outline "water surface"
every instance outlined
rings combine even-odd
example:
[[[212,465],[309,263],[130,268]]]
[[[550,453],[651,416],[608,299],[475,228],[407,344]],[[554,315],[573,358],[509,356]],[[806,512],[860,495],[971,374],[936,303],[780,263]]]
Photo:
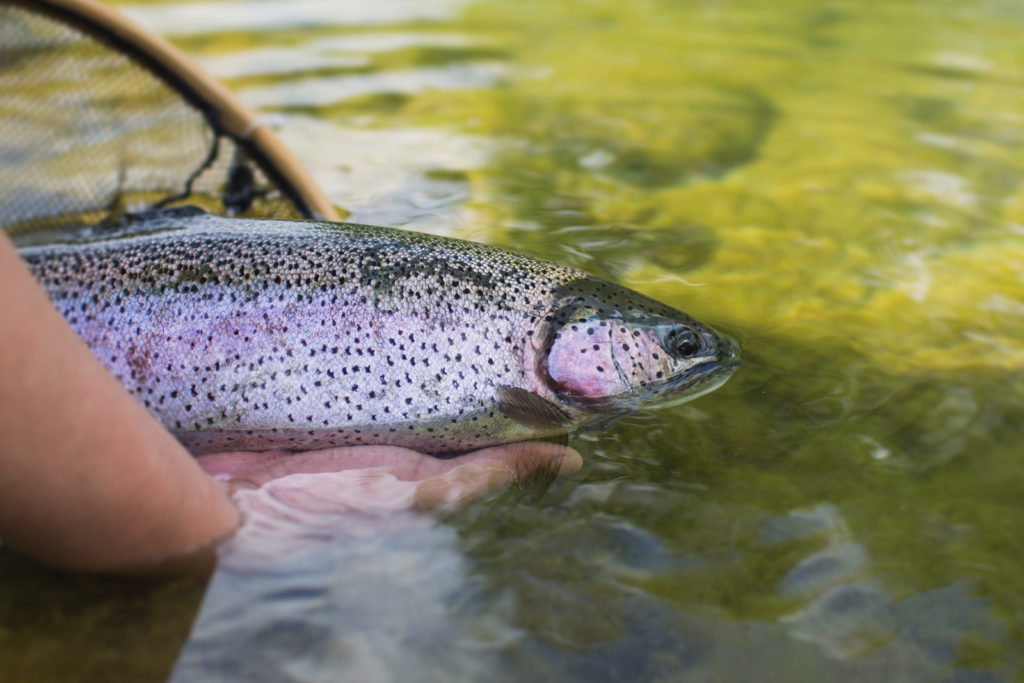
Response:
[[[1024,12],[1016,2],[669,1],[245,2],[126,5],[125,11],[181,46],[270,119],[350,219],[463,237],[527,251],[589,270],[666,301],[740,339],[746,363],[725,387],[688,405],[623,420],[613,431],[574,438],[586,465],[535,501],[509,489],[440,520],[354,520],[263,571],[228,562],[214,579],[177,671],[180,681],[242,676],[249,680],[766,680],[1014,680],[1024,649],[1024,126]],[[120,598],[116,584],[66,597],[57,574],[36,578],[8,557],[4,575],[27,581],[40,606],[29,622],[21,602],[0,609],[0,647],[44,647],[46,630],[59,621],[64,662],[93,662],[125,631],[164,617],[184,640],[181,590],[197,598],[202,587],[164,588]],[[103,661],[123,672],[156,669],[144,639]],[[152,651],[173,652],[181,641],[152,635]]]

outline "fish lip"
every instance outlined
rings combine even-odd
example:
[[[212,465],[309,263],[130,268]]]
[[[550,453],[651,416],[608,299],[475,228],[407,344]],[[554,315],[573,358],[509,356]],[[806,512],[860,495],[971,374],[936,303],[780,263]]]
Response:
[[[559,394],[558,397],[562,403],[589,413],[597,413],[609,415],[621,415],[632,414],[642,409],[661,409],[690,401],[719,388],[727,381],[741,364],[737,351],[734,347],[726,358],[714,357],[693,366],[676,376],[656,383],[649,383],[639,390],[610,397],[602,397],[598,398]],[[645,404],[645,399],[661,393],[662,399]]]
[[[690,387],[702,384],[717,376],[722,376],[724,381],[729,378],[742,363],[735,355],[724,359],[717,357],[698,363],[675,377],[666,380],[654,388],[658,390],[671,390],[685,383]]]
[[[661,409],[690,401],[712,392],[723,386],[742,363],[735,355],[725,359],[715,358],[696,365],[675,377],[655,386],[649,386],[645,389],[650,393],[664,393],[664,400],[651,403],[650,408]],[[632,400],[642,401],[644,394],[639,394]]]

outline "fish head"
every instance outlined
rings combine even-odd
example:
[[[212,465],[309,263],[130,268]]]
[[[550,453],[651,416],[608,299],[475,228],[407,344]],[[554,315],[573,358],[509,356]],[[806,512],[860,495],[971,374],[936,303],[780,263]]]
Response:
[[[660,408],[691,400],[722,385],[739,365],[739,351],[736,344],[711,328],[682,312],[626,288],[594,278],[586,278],[561,287],[556,304],[550,309],[542,324],[540,353],[536,355],[537,375],[558,402],[576,412],[609,414],[634,412],[641,408]]]

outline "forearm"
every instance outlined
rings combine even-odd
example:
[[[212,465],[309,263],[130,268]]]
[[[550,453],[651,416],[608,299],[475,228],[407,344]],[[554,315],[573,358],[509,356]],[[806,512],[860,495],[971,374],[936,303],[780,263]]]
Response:
[[[37,287],[6,237],[0,232],[0,536],[5,544],[47,562],[71,568],[103,570],[130,566],[187,552],[229,533],[238,524],[238,512],[215,482],[203,472],[185,450],[141,407],[99,363],[55,311],[43,292]]]

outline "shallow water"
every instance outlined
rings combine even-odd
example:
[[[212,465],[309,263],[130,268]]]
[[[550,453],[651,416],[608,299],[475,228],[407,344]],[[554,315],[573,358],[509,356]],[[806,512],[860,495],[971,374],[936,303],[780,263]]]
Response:
[[[624,420],[612,431],[575,437],[586,464],[536,501],[508,489],[439,521],[355,519],[262,572],[228,561],[214,578],[177,668],[178,680],[524,680],[1012,680],[1021,673],[1024,642],[1024,185],[1024,10],[1015,2],[608,1],[246,2],[129,5],[126,12],[175,41],[267,116],[352,221],[408,227],[522,249],[589,270],[671,303],[739,338],[746,362],[725,387],[692,403]],[[0,610],[0,653],[31,652],[25,676],[68,666],[159,678],[180,645],[203,587],[182,582],[145,590],[112,582],[77,584],[0,555],[4,579],[24,588]]]

